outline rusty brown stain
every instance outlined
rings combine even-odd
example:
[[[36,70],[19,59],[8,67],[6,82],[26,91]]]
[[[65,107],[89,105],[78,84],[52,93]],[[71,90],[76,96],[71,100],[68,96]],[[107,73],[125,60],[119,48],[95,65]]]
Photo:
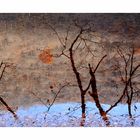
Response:
[[[134,53],[136,54],[140,54],[140,46],[139,48],[135,48],[134,52],[135,51]]]
[[[43,50],[43,51],[40,55],[39,53],[39,58],[43,63],[47,64],[51,64],[53,60],[53,55],[51,54],[51,50],[50,49],[47,49]]]

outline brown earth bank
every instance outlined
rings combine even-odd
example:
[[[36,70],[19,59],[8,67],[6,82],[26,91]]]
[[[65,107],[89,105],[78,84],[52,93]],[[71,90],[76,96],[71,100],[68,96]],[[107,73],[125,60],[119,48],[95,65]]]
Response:
[[[124,87],[118,73],[114,71],[113,67],[117,61],[122,62],[122,60],[116,56],[116,50],[112,47],[115,43],[128,42],[133,42],[135,50],[135,64],[138,64],[140,59],[140,44],[139,40],[140,18],[140,14],[0,14],[0,61],[11,63],[13,67],[7,68],[0,82],[0,96],[11,106],[15,109],[20,106],[29,106],[33,104],[42,103],[42,102],[46,104],[50,101],[51,102],[61,87],[67,83],[69,83],[69,85],[62,89],[55,102],[80,102],[80,94],[75,77],[70,64],[64,56],[60,57],[56,57],[56,54],[60,54],[61,50],[60,48],[61,44],[54,31],[49,28],[48,24],[51,24],[58,32],[61,37],[65,36],[67,32],[67,27],[76,20],[80,25],[85,26],[86,23],[94,24],[94,34],[95,36],[94,41],[98,42],[91,47],[95,56],[82,57],[86,52],[81,50],[75,53],[75,57],[77,68],[81,62],[92,62],[94,67],[103,55],[107,54],[107,56],[99,68],[96,74],[97,84],[97,88],[101,102],[111,104],[115,102],[122,93]],[[80,69],[83,85],[85,88],[89,80],[89,75],[87,69]],[[77,31],[73,25],[71,25],[70,41],[72,40]],[[140,77],[138,76],[134,80],[134,84],[138,87],[140,87]],[[137,96],[133,98],[135,102],[139,101],[140,90],[137,90]],[[87,93],[86,100],[93,101]],[[0,104],[0,109],[4,109],[4,105]],[[129,46],[124,46],[127,52]],[[103,47],[98,45],[103,42]],[[88,65],[81,65],[85,67]],[[138,75],[140,71],[137,71]]]

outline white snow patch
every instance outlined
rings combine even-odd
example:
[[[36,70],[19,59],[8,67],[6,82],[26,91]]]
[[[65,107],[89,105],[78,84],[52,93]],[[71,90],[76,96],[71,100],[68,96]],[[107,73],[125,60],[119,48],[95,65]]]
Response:
[[[16,112],[19,118],[18,121],[14,119],[11,113],[4,111],[0,111],[0,127],[11,127],[9,126],[16,127],[24,127],[22,126],[29,127],[52,127],[50,126],[59,127],[65,126],[72,127],[76,127],[80,126],[81,120],[81,107],[80,103],[63,103],[59,104],[54,104],[51,108],[49,112],[47,114],[47,107],[42,105],[34,105],[28,108],[20,107]],[[122,104],[118,104],[118,106],[112,109],[108,114],[109,120],[110,122],[110,126],[117,126],[126,127],[133,126],[137,127],[140,126],[140,103],[136,103],[132,105],[132,110],[133,118],[131,119],[129,118],[128,113],[127,105]],[[98,110],[96,107],[94,103],[88,102],[86,104],[86,114],[85,127],[93,127],[106,126],[104,122],[99,114]],[[103,104],[102,104],[103,107],[106,111],[110,106],[111,105]]]

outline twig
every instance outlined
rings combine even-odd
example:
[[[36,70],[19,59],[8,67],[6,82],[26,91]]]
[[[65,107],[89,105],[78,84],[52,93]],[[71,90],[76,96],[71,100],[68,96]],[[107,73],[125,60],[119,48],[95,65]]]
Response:
[[[69,85],[69,83],[67,84],[62,86],[55,95],[54,99],[53,100],[50,104],[47,111],[48,113],[50,109],[54,103],[57,97],[60,93],[62,89]]]
[[[37,96],[37,94],[32,91],[29,92],[32,93],[40,102],[48,108],[48,106],[41,98]]]
[[[100,64],[107,55],[104,55],[98,63],[96,67],[93,72],[94,74],[98,68]]]
[[[12,109],[4,100],[1,96],[0,99],[0,100],[5,107],[6,107],[8,111],[12,113],[15,119],[19,119],[18,118],[16,114]]]

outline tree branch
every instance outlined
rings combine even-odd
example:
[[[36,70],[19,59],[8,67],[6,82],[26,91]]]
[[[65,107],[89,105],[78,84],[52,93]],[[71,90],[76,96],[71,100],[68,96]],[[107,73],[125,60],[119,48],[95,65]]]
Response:
[[[54,103],[56,99],[60,93],[62,89],[69,85],[69,83],[67,83],[67,84],[62,86],[55,95],[55,96],[52,102],[49,106],[47,111],[48,113],[50,109]]]
[[[0,99],[0,100],[5,107],[6,107],[8,111],[12,113],[15,119],[19,119],[18,118],[16,114],[12,109],[4,100],[1,96]]]
[[[100,64],[107,55],[104,55],[98,63],[96,67],[93,72],[94,74],[98,68]]]

